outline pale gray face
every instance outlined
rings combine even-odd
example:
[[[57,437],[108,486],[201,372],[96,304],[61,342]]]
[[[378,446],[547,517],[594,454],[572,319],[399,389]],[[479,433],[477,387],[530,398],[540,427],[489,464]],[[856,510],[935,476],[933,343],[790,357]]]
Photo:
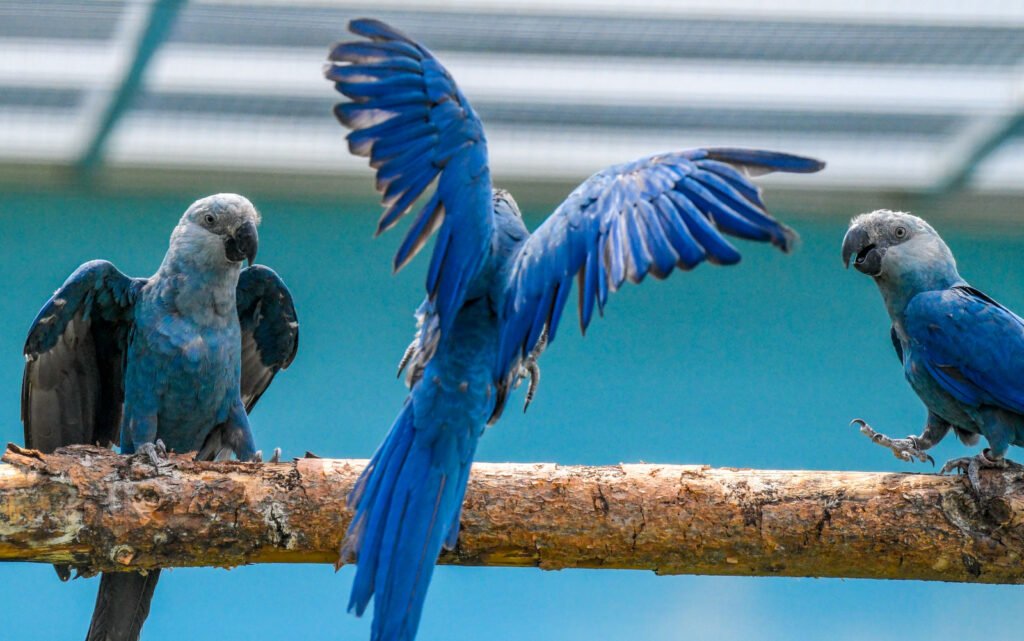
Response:
[[[257,227],[261,217],[250,201],[242,196],[234,194],[216,194],[199,200],[192,204],[182,217],[172,237],[172,247],[187,252],[209,264],[237,264],[246,259],[251,265],[256,256],[258,245]]]
[[[885,275],[898,276],[907,269],[917,266],[932,265],[936,262],[952,264],[953,258],[948,248],[931,226],[921,218],[907,213],[879,210],[874,212],[860,215],[853,219],[843,241],[842,254],[844,265],[848,267],[852,258],[854,268],[867,275],[878,278]]]

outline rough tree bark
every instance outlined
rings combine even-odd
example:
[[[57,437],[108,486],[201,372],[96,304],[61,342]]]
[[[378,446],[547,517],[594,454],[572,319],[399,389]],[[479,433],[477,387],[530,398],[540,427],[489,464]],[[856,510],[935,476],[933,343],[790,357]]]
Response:
[[[647,569],[660,573],[887,578],[997,583],[1024,583],[1024,477],[1008,473],[983,473],[982,496],[975,496],[960,478],[913,474],[712,469],[699,466],[637,465],[568,467],[546,464],[477,464],[473,468],[457,550],[442,557],[441,563],[468,565]],[[350,516],[344,500],[365,462],[309,458],[282,464],[201,463],[176,455],[157,472],[146,459],[121,457],[100,448],[73,447],[48,456],[10,446],[0,466],[0,560],[72,563],[103,571],[175,566],[233,566],[249,563],[333,563]]]

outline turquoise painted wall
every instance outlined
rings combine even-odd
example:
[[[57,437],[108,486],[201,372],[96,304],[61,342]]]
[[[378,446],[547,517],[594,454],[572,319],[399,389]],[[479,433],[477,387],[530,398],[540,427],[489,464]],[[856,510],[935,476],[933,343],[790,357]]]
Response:
[[[479,460],[603,464],[637,461],[779,468],[920,471],[867,442],[847,423],[860,415],[895,436],[918,431],[925,413],[902,379],[878,295],[868,278],[841,269],[839,251],[845,220],[794,221],[805,241],[792,257],[746,243],[743,264],[729,269],[708,267],[619,292],[583,340],[568,321],[542,362],[544,380],[527,416],[512,408],[481,442]],[[421,629],[420,640],[764,639],[901,640],[938,637],[1020,639],[1014,615],[1024,610],[1024,592],[1018,588],[898,582],[653,576],[642,572],[442,568],[436,572]],[[324,456],[369,457],[400,405],[405,391],[394,369],[414,330],[413,311],[419,302],[425,259],[395,277],[388,268],[398,235],[372,240],[375,203],[299,204],[258,200],[264,216],[259,261],[277,268],[294,292],[302,326],[302,348],[292,368],[277,379],[252,416],[258,442],[265,451],[280,445],[288,457],[310,450]],[[145,198],[23,194],[0,196],[0,272],[7,282],[0,304],[0,440],[21,442],[18,406],[24,332],[40,305],[74,268],[89,258],[108,258],[129,274],[146,275],[157,267],[176,219],[198,193]],[[351,568],[335,573],[329,566],[263,566],[224,570],[178,569],[163,574],[145,640],[368,639],[368,622],[345,614]],[[49,565],[0,564],[1,637],[21,641],[83,637],[98,582],[92,579],[60,584]],[[940,225],[968,280],[1018,311],[1024,310],[1023,232],[992,234],[947,222]],[[936,450],[939,461],[963,451],[952,439]]]

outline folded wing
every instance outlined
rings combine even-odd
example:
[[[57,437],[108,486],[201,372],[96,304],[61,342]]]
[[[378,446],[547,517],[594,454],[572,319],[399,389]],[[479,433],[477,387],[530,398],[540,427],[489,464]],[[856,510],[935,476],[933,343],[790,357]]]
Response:
[[[915,361],[919,357],[933,378],[950,394],[963,404],[976,406],[989,405],[1024,414],[1024,320],[981,292],[971,287],[962,286],[943,291],[930,292],[913,297],[906,310],[906,327],[914,344]]]
[[[491,181],[487,161],[487,149],[482,124],[448,72],[427,49],[399,31],[377,20],[361,19],[350,22],[349,30],[368,39],[338,44],[331,50],[325,75],[351,102],[339,103],[334,112],[341,123],[352,130],[348,137],[350,153],[368,157],[376,173],[376,187],[383,195],[384,212],[378,224],[378,234],[390,228],[434,185],[433,192],[422,206],[395,257],[394,266],[397,271],[414,257],[432,235],[439,228],[426,283],[427,295],[437,308],[443,332],[449,329],[466,296],[466,288],[481,266],[492,234]]]

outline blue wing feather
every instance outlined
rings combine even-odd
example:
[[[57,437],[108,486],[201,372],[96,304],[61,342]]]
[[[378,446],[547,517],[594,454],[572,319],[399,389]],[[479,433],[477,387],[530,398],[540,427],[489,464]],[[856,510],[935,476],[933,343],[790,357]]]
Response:
[[[584,182],[522,245],[509,273],[502,310],[503,320],[501,341],[495,375],[499,382],[518,370],[516,363],[533,351],[546,326],[552,340],[573,278],[577,276],[581,330],[586,331],[595,307],[602,310],[609,290],[614,292],[627,278],[638,283],[649,273],[665,278],[674,268],[689,269],[706,260],[723,265],[738,262],[741,254],[726,240],[725,235],[771,242],[787,252],[797,235],[769,215],[762,204],[760,192],[745,174],[772,171],[812,172],[825,166],[817,160],[769,151],[734,149],[699,149],[650,157],[605,169]]]
[[[910,337],[914,360],[920,358],[929,372],[944,389],[960,402],[973,406],[989,405],[1024,414],[1024,320],[1006,308],[973,288],[962,286],[940,291],[928,292],[915,296],[907,306],[905,314],[906,329]]]
[[[335,82],[337,90],[354,101],[336,106],[335,113],[341,123],[352,130],[347,139],[351,153],[369,157],[377,173],[377,190],[383,193],[384,210],[378,226],[378,234],[396,224],[435,183],[433,195],[406,236],[393,262],[399,270],[421,249],[432,231],[441,229],[432,259],[427,288],[428,297],[435,303],[442,332],[447,332],[465,298],[467,285],[482,266],[493,230],[490,175],[487,163],[486,140],[478,117],[447,71],[429,50],[394,28],[377,20],[361,19],[349,23],[350,32],[371,40],[338,44],[331,50],[324,77]]]

